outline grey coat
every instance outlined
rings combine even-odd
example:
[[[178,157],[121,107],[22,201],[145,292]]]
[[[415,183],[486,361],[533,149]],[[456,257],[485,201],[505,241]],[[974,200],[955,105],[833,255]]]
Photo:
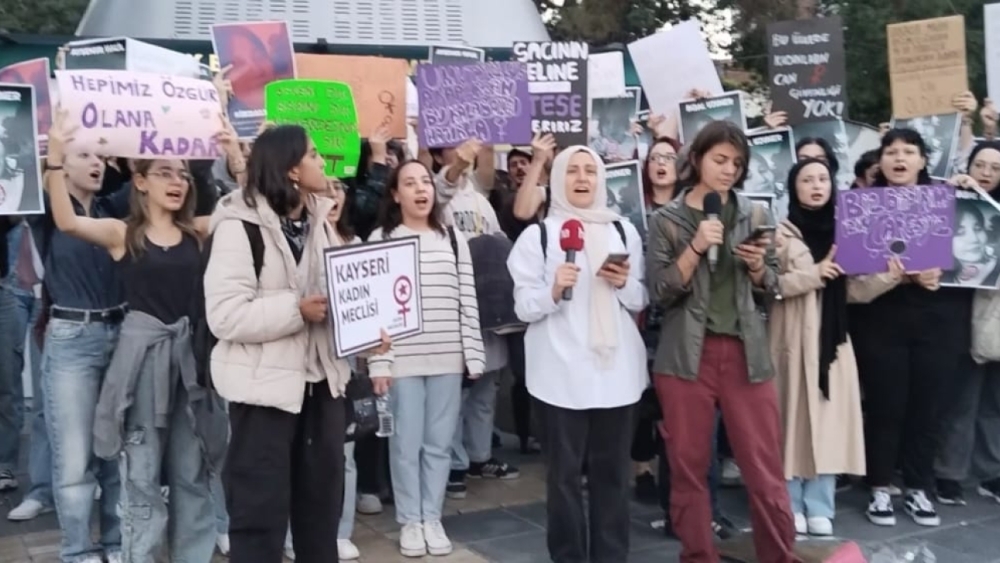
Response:
[[[651,303],[663,309],[662,325],[653,366],[654,373],[673,375],[688,380],[697,379],[704,339],[710,289],[710,273],[708,261],[703,258],[688,283],[683,283],[676,259],[689,247],[697,229],[684,208],[685,192],[649,216],[646,264],[646,277]],[[750,382],[766,381],[774,376],[769,350],[766,321],[758,302],[767,303],[778,296],[777,261],[773,247],[766,254],[763,287],[754,286],[745,265],[740,262],[736,270],[736,294],[740,332],[744,345]],[[737,197],[737,221],[732,233],[728,233],[726,246],[719,252],[731,252],[759,226],[772,224],[769,211],[740,194],[732,192],[729,197]]]
[[[175,390],[179,381],[186,391],[190,418],[210,471],[220,467],[228,442],[228,421],[224,407],[215,392],[197,384],[196,364],[191,345],[191,326],[186,317],[168,326],[154,317],[144,313],[132,311],[126,317],[121,328],[119,340],[102,386],[94,423],[94,450],[96,455],[104,459],[113,459],[121,452],[125,435],[126,414],[133,401],[134,392],[140,377],[154,378],[155,428],[165,430],[170,416]]]

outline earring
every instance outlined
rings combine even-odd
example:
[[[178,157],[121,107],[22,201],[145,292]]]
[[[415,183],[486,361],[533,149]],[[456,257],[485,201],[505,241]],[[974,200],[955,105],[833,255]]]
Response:
[[[301,191],[297,182],[293,181],[293,189],[297,191]]]

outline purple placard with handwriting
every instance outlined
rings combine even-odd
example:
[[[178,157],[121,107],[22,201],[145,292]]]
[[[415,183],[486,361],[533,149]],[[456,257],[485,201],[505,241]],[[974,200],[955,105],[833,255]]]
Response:
[[[938,268],[952,268],[952,244],[955,214],[955,194],[953,186],[931,186],[873,188],[846,190],[837,193],[836,261],[848,275],[887,272],[889,258],[899,257],[908,272]]]
[[[486,62],[471,64],[419,64],[416,79],[419,102],[419,123],[418,132],[420,145],[431,148],[456,146],[471,138],[479,139],[488,145],[497,144],[525,145],[531,142],[532,135],[531,128],[532,109],[526,64],[518,62]]]

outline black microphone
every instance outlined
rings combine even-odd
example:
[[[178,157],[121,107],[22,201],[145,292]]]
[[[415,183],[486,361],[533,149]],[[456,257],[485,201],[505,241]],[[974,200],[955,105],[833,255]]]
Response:
[[[708,220],[719,220],[722,210],[722,203],[720,195],[716,191],[711,191],[704,196],[703,201],[703,210]],[[708,256],[710,272],[714,273],[718,262],[718,245],[712,245],[708,250]]]

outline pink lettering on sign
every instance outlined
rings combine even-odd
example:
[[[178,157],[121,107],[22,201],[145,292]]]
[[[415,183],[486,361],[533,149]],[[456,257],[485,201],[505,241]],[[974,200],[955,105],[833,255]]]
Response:
[[[86,147],[102,155],[128,158],[215,159],[222,154],[215,138],[222,128],[221,111],[218,92],[213,83],[191,78],[124,71],[80,70],[76,71],[57,71],[56,76],[62,107],[68,112],[70,123],[80,125],[74,135],[74,144]]]

